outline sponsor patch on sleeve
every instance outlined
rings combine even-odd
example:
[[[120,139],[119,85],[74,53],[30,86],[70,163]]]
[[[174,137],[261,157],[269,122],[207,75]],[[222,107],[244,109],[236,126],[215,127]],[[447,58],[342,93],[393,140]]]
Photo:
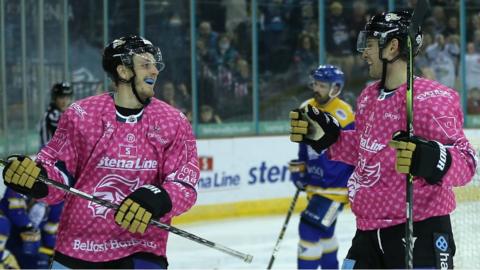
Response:
[[[434,117],[435,122],[439,125],[442,131],[450,138],[451,138],[457,135],[456,119],[452,116],[444,116],[440,117]]]
[[[345,111],[342,109],[337,109],[335,113],[337,117],[341,120],[345,120],[347,119],[347,115]]]
[[[194,165],[190,163],[188,163],[184,165],[177,171],[175,178],[175,180],[185,182],[192,186],[195,186],[199,178],[199,168]]]
[[[46,146],[52,150],[57,153],[61,152],[61,151],[66,144],[67,142],[67,130],[62,128],[63,129],[57,129],[54,136],[52,138],[48,143]]]

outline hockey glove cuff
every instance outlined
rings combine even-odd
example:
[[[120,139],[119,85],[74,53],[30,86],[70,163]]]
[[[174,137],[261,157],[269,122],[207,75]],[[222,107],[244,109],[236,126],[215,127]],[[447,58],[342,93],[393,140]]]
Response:
[[[22,228],[21,227],[20,237],[22,241],[22,249],[23,253],[31,255],[36,255],[38,252],[41,242],[40,243],[41,237],[41,235],[40,230],[33,228],[30,224],[29,226]]]
[[[289,170],[291,175],[291,179],[295,186],[299,189],[303,191],[304,191],[307,184],[306,183],[305,175],[306,169],[306,165],[304,161],[298,160],[291,160],[289,163]]]
[[[43,167],[27,156],[17,155],[12,155],[7,158],[9,164],[3,169],[3,175],[4,183],[15,191],[19,193],[39,199],[48,196],[48,188],[46,184],[36,180],[41,176],[46,177],[47,175]]]
[[[293,142],[302,142],[311,146],[318,152],[320,152],[327,148],[336,142],[340,133],[340,125],[336,119],[333,116],[326,112],[321,111],[315,107],[308,105],[302,109],[297,109],[290,112],[291,125],[290,136],[290,140]]]
[[[144,185],[136,190],[124,199],[115,213],[115,222],[123,228],[128,230],[133,233],[139,232],[139,233],[143,234],[151,220],[152,219],[158,219],[168,213],[172,208],[172,203],[169,195],[162,187],[158,187],[151,185]]]
[[[394,134],[392,141],[389,142],[389,146],[396,149],[396,170],[400,173],[409,173],[415,176],[423,177],[429,184],[435,184],[439,183],[447,172],[451,165],[452,160],[451,155],[444,145],[436,141],[428,141],[422,138],[414,136],[410,138],[405,131],[401,131]]]

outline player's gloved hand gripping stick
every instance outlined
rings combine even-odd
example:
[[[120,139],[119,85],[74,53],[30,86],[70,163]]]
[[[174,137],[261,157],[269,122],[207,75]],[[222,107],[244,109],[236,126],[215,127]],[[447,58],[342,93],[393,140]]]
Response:
[[[163,209],[159,212],[149,209],[148,205],[145,207],[139,207],[138,202],[138,197],[147,193],[156,193],[156,191],[144,186],[139,188],[124,200],[120,206],[92,195],[88,194],[59,182],[49,179],[41,166],[27,156],[10,156],[6,161],[0,159],[0,166],[4,167],[3,176],[6,185],[23,194],[34,196],[41,198],[48,195],[47,185],[49,185],[103,206],[116,210],[115,221],[123,227],[131,231],[144,232],[147,224],[153,225],[180,236],[241,259],[249,264],[253,260],[253,256],[248,254],[243,253],[213,242],[167,224],[162,223],[152,218],[163,215],[168,209]],[[144,214],[150,211],[150,215]],[[146,224],[141,224],[144,220]]]

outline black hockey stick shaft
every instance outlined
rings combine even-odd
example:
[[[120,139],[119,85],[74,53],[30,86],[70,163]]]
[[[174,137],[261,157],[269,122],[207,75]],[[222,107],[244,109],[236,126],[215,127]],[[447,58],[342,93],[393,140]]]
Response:
[[[253,260],[253,256],[248,254],[243,253],[205,239],[170,225],[151,219],[150,224],[185,238],[204,245],[214,249],[218,250],[235,257],[242,259],[244,262],[249,263]],[[98,204],[114,210],[118,209],[119,206],[115,204],[79,190],[59,182],[50,179],[46,177],[40,176],[37,180],[46,184],[87,200]],[[8,165],[8,161],[0,160],[0,164],[4,167]]]
[[[273,250],[267,269],[270,270],[272,267],[276,257],[276,255],[279,249],[281,241],[282,241],[284,236],[290,219],[293,212],[298,199],[300,193],[300,189],[297,189],[295,193],[289,208],[283,225]]]
[[[413,121],[413,102],[414,80],[414,73],[413,75],[414,67],[414,52],[413,43],[417,37],[418,31],[422,24],[429,7],[428,0],[418,0],[412,16],[411,22],[409,26],[409,33],[407,37],[408,58],[407,65],[407,90],[406,94],[407,118],[407,130],[411,138],[414,134]],[[406,214],[405,237],[405,265],[407,269],[413,269],[413,247],[414,249],[413,233],[413,175],[409,174],[407,175],[406,190]]]

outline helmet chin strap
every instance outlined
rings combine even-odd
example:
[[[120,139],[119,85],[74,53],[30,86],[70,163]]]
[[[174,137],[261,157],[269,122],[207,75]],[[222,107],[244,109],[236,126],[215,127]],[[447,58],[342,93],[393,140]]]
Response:
[[[131,78],[131,82],[130,82],[132,90],[133,93],[139,102],[144,106],[147,104],[148,104],[149,98],[148,98],[143,101],[140,97],[137,90],[135,84],[134,79],[136,76],[134,72],[134,76]]]
[[[387,65],[396,61],[400,58],[400,54],[399,54],[392,59],[390,60],[385,59],[382,55],[383,49],[382,49],[380,50],[379,51],[379,57],[382,62],[382,75],[380,84],[380,88],[383,89],[385,88],[385,84],[387,69]]]
[[[149,102],[149,98],[145,99],[147,100],[142,100],[139,95],[135,85],[135,80],[136,74],[133,68],[132,67],[133,76],[128,80],[122,79],[124,78],[119,78],[119,81],[125,83],[130,83],[132,91],[134,95],[139,102],[141,104],[144,106],[148,104]]]

